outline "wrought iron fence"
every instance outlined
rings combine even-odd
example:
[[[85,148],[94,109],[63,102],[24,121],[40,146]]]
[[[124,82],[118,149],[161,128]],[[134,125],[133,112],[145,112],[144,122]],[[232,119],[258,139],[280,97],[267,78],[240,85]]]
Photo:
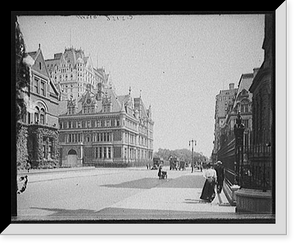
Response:
[[[272,181],[272,160],[271,147],[264,145],[239,146],[235,146],[235,140],[232,140],[220,149],[218,153],[218,159],[222,161],[225,168],[225,177],[226,183],[230,186],[234,184],[237,184],[243,188],[256,189],[265,191],[271,189]]]
[[[217,155],[218,159],[222,161],[223,165],[225,168],[225,179],[226,183],[230,186],[234,184],[237,184],[237,177],[235,163],[236,160],[235,155],[235,142],[236,141],[232,140],[229,142],[220,149]]]
[[[242,161],[238,164],[239,182],[241,187],[255,189],[261,189],[264,191],[271,189],[272,181],[272,164],[271,146],[263,145],[254,145],[242,147],[243,152],[242,155]]]

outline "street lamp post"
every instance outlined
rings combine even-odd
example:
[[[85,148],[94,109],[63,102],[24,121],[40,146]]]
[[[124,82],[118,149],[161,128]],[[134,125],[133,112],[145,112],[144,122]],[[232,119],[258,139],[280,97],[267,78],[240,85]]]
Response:
[[[194,142],[196,147],[196,140],[193,140],[193,139],[189,141],[189,146],[193,145],[192,146],[192,172],[190,173],[193,173],[194,163],[194,155],[193,157],[194,144]]]
[[[240,186],[243,182],[243,167],[242,169],[243,163],[243,136],[245,128],[244,124],[242,123],[242,119],[239,111],[238,113],[236,123],[234,126],[235,144],[235,158],[236,166],[237,182]]]

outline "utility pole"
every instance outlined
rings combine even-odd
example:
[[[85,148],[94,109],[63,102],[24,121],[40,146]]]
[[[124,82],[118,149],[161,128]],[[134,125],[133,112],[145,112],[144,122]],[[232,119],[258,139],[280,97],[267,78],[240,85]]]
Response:
[[[190,173],[193,173],[194,163],[194,158],[193,154],[194,148],[194,142],[196,147],[196,140],[193,140],[193,139],[189,141],[189,145],[190,147],[192,143],[192,172]]]

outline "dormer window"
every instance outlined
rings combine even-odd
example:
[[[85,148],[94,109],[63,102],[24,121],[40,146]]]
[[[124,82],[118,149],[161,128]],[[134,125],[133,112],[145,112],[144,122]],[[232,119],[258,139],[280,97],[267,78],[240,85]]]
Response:
[[[71,107],[68,107],[68,114],[75,114],[75,107],[71,106],[73,107],[69,106]]]
[[[67,107],[68,111],[67,114],[75,114],[75,108],[76,104],[75,99],[73,101],[73,97],[71,94],[71,98],[72,99],[68,100]]]
[[[248,109],[249,111],[248,104],[242,104],[241,107],[241,113],[245,113],[249,112]]]

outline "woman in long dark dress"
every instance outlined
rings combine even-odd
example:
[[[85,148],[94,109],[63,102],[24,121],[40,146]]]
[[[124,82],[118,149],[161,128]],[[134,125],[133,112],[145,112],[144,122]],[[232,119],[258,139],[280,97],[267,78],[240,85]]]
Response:
[[[217,193],[220,194],[222,190],[223,186],[223,182],[225,177],[225,170],[223,166],[222,167],[222,163],[221,161],[217,161],[216,163],[216,167],[215,168],[218,180],[217,181]]]
[[[205,171],[204,176],[206,178],[202,191],[200,198],[201,199],[210,202],[212,202],[215,197],[215,187],[217,180],[217,178],[216,171],[213,169],[211,164],[208,164],[208,169]]]

